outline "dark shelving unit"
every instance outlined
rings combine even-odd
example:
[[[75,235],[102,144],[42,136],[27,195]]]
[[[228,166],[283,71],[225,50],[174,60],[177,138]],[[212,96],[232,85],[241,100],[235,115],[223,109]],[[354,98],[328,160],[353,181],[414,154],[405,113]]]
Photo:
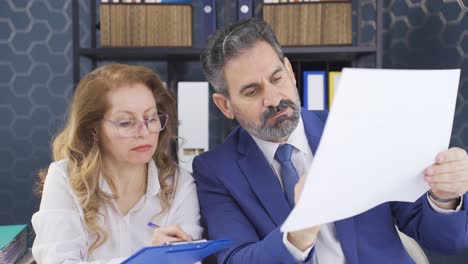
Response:
[[[80,48],[80,55],[85,56],[94,60],[150,60],[148,61],[157,60],[161,60],[166,61],[170,60],[183,61],[195,61],[199,60],[201,49],[193,48],[170,48],[156,47],[158,48],[144,47],[137,48],[133,47],[120,47],[116,48],[108,47],[103,48]]]
[[[198,60],[201,52],[201,48],[171,48],[157,47],[159,48],[143,47],[138,48],[132,47],[127,47],[107,48],[79,48],[79,54],[90,58],[94,60],[159,60],[194,61]],[[318,46],[316,47],[285,47],[283,50],[286,56],[291,59],[296,60],[314,61],[321,60],[351,60],[357,57],[376,53],[376,47],[344,46]]]
[[[375,54],[377,48],[368,46],[315,46],[317,47],[311,46],[313,47],[287,47],[283,48],[286,57],[292,60],[297,61],[333,61],[352,60],[361,56]]]
[[[182,63],[199,60],[201,48],[147,47],[97,47],[97,25],[96,21],[97,15],[96,4],[96,0],[89,0],[90,12],[91,19],[90,23],[91,41],[91,47],[87,48],[80,47],[79,24],[79,7],[78,0],[72,0],[73,41],[73,78],[75,86],[80,78],[80,61],[82,56],[91,59],[93,70],[96,66],[98,61],[103,60],[120,60],[124,61],[133,60],[160,61],[164,61],[168,63],[168,83],[175,83],[177,80],[173,77],[177,76],[178,65]],[[353,45],[327,46],[291,47],[284,47],[283,49],[286,56],[290,59],[297,70],[301,71],[301,63],[313,61],[349,61],[353,62],[361,57],[369,55],[375,55],[375,67],[382,68],[382,23],[383,19],[382,8],[382,1],[376,0],[376,22],[375,45],[371,46],[363,46],[359,44],[361,33],[360,26],[356,26],[356,38],[358,43],[353,43]],[[358,25],[361,20],[361,15],[359,1],[355,0],[353,3],[356,15]],[[302,84],[299,81],[298,86]]]

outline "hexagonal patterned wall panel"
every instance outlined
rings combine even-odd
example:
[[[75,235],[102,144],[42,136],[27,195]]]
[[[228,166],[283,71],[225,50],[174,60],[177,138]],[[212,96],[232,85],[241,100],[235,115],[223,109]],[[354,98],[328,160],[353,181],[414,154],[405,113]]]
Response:
[[[50,162],[50,148],[49,143],[53,134],[62,123],[63,115],[67,108],[72,91],[71,74],[72,70],[71,57],[71,19],[70,1],[12,1],[0,1],[0,161],[0,224],[15,223],[29,223],[32,213],[37,210],[38,199],[33,193],[33,186],[36,179],[35,175],[38,170],[47,166]],[[61,83],[56,82],[61,80],[66,80]]]
[[[29,223],[32,213],[36,211],[38,206],[38,198],[32,194],[36,172],[50,163],[50,140],[63,123],[64,114],[67,110],[73,90],[72,79],[72,51],[71,0],[0,0],[0,224]],[[467,10],[468,1],[454,0],[383,0],[384,8],[383,56],[384,68],[462,68],[462,73],[451,145],[468,148],[468,20]],[[362,28],[361,43],[373,43],[375,39],[375,0],[360,0],[363,21],[358,25]],[[224,25],[235,20],[236,1],[220,0],[217,4],[218,25]],[[80,44],[84,47],[89,45],[89,1],[80,0]],[[444,257],[429,252],[431,263],[466,263],[468,253],[456,256]],[[199,65],[192,63],[184,66],[181,78],[203,80]],[[226,125],[218,114],[212,114],[219,125],[210,126],[211,131],[218,131],[209,144],[223,141],[216,136],[226,134]],[[157,69],[164,77],[168,73],[164,63],[146,63],[147,66]],[[194,31],[200,31],[200,14],[194,13]],[[90,71],[90,64],[83,59],[80,72]],[[255,0],[255,15],[261,12],[260,0]],[[201,7],[200,0],[193,0],[194,11]],[[198,33],[194,37],[195,45],[201,46]]]
[[[468,42],[468,1],[452,0],[385,0],[384,26],[385,30],[383,35],[384,43],[384,67],[391,68],[407,68],[411,69],[420,68],[427,69],[450,68],[458,68],[462,69],[454,123],[452,133],[451,146],[458,146],[468,149]],[[431,263],[445,264],[454,263],[466,263],[468,258],[468,250],[456,256],[442,256],[436,253],[427,251]]]
[[[468,115],[468,109],[466,101],[468,94],[468,19],[466,3],[457,0],[435,1],[430,0],[422,1],[401,1],[386,1],[386,21],[384,39],[388,48],[384,52],[384,61],[385,67],[394,68],[426,68],[430,69],[445,68],[461,68],[462,72],[457,103],[456,113],[452,135],[451,145],[467,148],[468,142],[466,123]]]

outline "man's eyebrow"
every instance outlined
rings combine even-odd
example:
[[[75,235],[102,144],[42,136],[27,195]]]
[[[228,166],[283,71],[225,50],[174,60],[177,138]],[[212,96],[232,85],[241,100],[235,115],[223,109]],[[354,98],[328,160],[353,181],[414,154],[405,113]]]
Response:
[[[241,86],[240,93],[241,93],[245,90],[252,87],[258,86],[258,83],[257,82],[254,82]],[[279,72],[280,72],[284,69],[280,66],[278,66],[273,72],[270,76],[270,79]]]
[[[249,88],[258,86],[258,83],[257,82],[254,82],[241,86],[240,92],[238,93],[241,93],[245,90]]]
[[[270,78],[275,77],[273,76],[277,74],[277,73],[282,71],[284,69],[280,66],[278,66],[273,72],[270,77]]]

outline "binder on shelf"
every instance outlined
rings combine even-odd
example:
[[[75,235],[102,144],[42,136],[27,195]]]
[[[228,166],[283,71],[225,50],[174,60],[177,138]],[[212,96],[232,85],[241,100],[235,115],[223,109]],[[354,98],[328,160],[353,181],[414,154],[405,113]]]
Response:
[[[192,162],[194,157],[208,150],[209,146],[209,82],[179,82],[178,87],[177,96],[178,116],[180,124],[178,128],[179,145],[178,149],[179,165],[187,171],[192,172]]]
[[[136,3],[128,4],[116,4],[112,2],[101,2],[100,9],[101,46],[128,47],[140,47],[144,46],[163,47],[188,47],[192,46],[192,6],[190,1],[167,0],[165,3],[173,3],[171,4],[159,4],[161,0],[154,2],[144,2],[148,4],[140,4]]]
[[[267,4],[263,5],[263,19],[270,24],[277,37],[279,42],[284,46],[296,46],[317,45],[321,44],[321,3],[311,3],[309,4]]]
[[[216,30],[216,13],[215,0],[202,0],[202,40],[203,46],[206,41],[211,34]]]
[[[192,0],[123,0],[129,3],[167,3],[184,4],[191,4],[192,2]]]
[[[326,72],[324,71],[303,71],[303,97],[304,107],[308,110],[323,110],[327,109],[327,98]]]
[[[186,4],[191,4],[192,2],[192,0],[160,0],[161,3],[171,3]]]
[[[127,35],[123,31],[126,26],[125,19],[125,10],[127,6],[128,5],[110,5],[110,18],[109,22],[110,26],[110,38],[109,38],[112,46],[126,46],[126,42],[122,39]],[[101,24],[105,22],[106,21],[101,21]]]
[[[270,2],[263,5],[263,19],[270,24],[277,37],[279,42],[284,46],[299,46],[322,45],[339,45],[352,44],[352,2],[345,0],[320,0],[322,1],[301,2],[290,4],[291,1],[287,4],[275,2],[275,3]]]
[[[329,86],[328,93],[328,106],[330,110],[331,108],[335,93],[337,92],[339,86],[339,82],[341,77],[341,72],[337,71],[330,71],[328,77],[328,82]]]
[[[343,2],[331,2],[327,4],[323,4],[322,11],[322,32],[321,41],[322,45],[335,45],[352,44],[352,5],[351,1],[347,1]]]
[[[27,244],[27,225],[9,225],[7,226],[0,226],[0,263],[15,263],[28,251]]]
[[[155,263],[155,261],[158,263],[173,264],[192,264],[197,262],[228,246],[232,242],[229,240],[213,240],[209,241],[176,243],[163,246],[144,247],[126,260],[121,264],[138,264]]]
[[[130,46],[146,46],[147,42],[147,36],[146,32],[147,26],[146,6],[144,5],[136,5],[129,8],[130,16],[129,22],[131,38],[130,39]]]
[[[148,46],[180,47],[190,47],[192,44],[192,5],[181,4],[161,5],[156,4],[154,5],[146,5],[146,15],[148,28],[147,29],[147,38]]]
[[[111,33],[110,24],[110,5],[101,5],[99,6],[100,12],[100,32],[101,46],[109,46],[111,43],[110,37]],[[102,3],[108,3],[103,1],[102,1]]]
[[[238,3],[238,21],[251,18],[253,10],[252,9],[252,0],[239,0]]]

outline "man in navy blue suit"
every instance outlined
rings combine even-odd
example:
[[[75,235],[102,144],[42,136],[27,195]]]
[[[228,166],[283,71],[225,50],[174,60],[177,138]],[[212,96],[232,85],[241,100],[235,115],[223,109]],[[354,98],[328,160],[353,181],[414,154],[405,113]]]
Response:
[[[201,57],[204,74],[215,90],[213,101],[227,118],[237,120],[240,125],[227,138],[223,144],[195,158],[193,165],[194,176],[197,182],[201,211],[207,226],[210,239],[231,238],[235,243],[218,255],[219,263],[367,263],[414,263],[405,250],[394,225],[429,249],[445,253],[451,253],[467,247],[468,239],[467,208],[464,204],[468,187],[468,160],[466,151],[459,148],[452,148],[439,153],[434,162],[425,169],[425,179],[431,187],[431,191],[413,203],[394,202],[382,204],[359,215],[332,223],[283,234],[280,227],[293,207],[303,187],[303,175],[311,162],[320,140],[327,115],[326,111],[307,111],[301,108],[294,75],[289,60],[284,56],[280,46],[270,27],[264,22],[252,19],[217,30],[209,39]]]

